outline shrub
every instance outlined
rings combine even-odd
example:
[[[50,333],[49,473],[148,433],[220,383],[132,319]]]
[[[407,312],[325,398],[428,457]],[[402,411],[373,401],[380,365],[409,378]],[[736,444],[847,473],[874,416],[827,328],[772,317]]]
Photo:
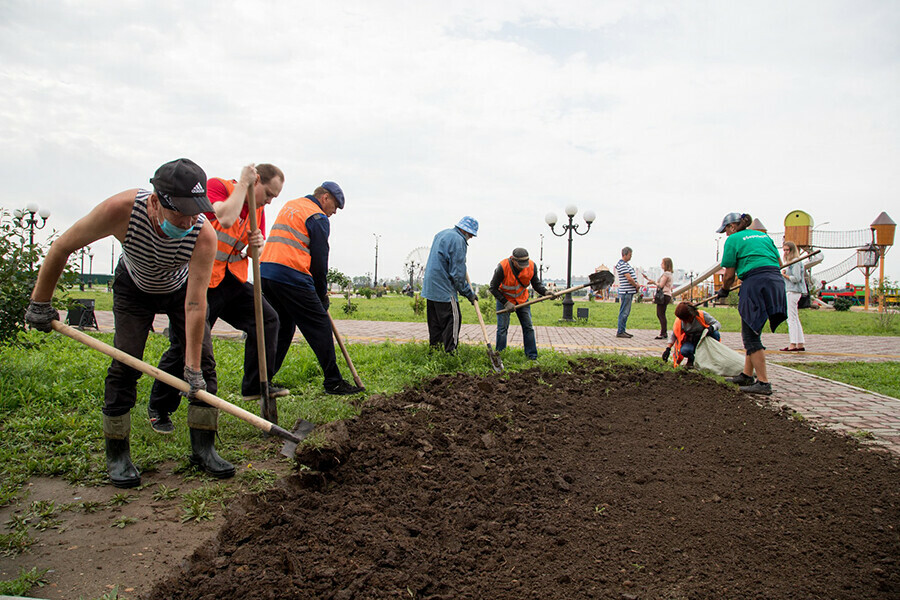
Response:
[[[841,297],[837,297],[834,301],[833,306],[836,311],[848,311],[853,303],[849,298]]]
[[[425,310],[425,300],[421,298],[418,294],[415,294],[410,304],[413,310],[414,314],[419,315],[423,314]]]

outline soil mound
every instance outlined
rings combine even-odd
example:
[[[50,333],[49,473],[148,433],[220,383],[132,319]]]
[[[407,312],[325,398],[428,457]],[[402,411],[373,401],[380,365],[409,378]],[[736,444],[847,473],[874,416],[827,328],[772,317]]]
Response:
[[[301,469],[275,490],[235,503],[214,545],[197,551],[183,570],[155,587],[150,599],[425,598],[645,598],[684,599],[717,598],[900,598],[900,470],[887,454],[861,448],[849,438],[813,429],[781,412],[762,407],[734,389],[689,372],[660,374],[587,358],[562,375],[533,370],[504,377],[443,376],[395,396],[373,398],[358,418],[328,428],[319,450],[306,450],[301,458],[316,470]]]

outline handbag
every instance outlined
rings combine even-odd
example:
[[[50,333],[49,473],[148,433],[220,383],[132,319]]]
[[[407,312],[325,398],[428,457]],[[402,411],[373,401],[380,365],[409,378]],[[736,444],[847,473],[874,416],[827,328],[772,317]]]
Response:
[[[653,298],[653,304],[666,304],[666,297],[662,288],[657,288]]]
[[[807,309],[811,307],[811,299],[809,293],[805,294],[802,294],[798,302],[798,309]]]

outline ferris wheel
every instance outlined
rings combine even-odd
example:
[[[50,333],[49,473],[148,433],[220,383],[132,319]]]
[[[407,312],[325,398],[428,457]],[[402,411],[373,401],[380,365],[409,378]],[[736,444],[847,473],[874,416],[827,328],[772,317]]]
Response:
[[[422,283],[425,268],[430,251],[430,246],[421,246],[412,250],[407,256],[404,263],[404,272],[411,286]]]

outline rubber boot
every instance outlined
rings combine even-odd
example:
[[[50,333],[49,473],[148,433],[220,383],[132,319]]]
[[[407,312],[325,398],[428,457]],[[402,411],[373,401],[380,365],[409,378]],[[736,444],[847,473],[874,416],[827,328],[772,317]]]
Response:
[[[131,425],[130,412],[113,418],[104,414],[103,421],[108,475],[113,485],[118,488],[131,488],[139,486],[141,482],[140,473],[131,461],[130,452],[130,429]]]
[[[235,467],[229,462],[221,458],[217,453],[214,447],[214,442],[217,430],[218,409],[211,407],[199,406],[191,404],[188,408],[188,425],[190,429],[190,437],[192,449],[192,454],[190,458],[190,463],[216,478],[229,478],[235,475]]]

